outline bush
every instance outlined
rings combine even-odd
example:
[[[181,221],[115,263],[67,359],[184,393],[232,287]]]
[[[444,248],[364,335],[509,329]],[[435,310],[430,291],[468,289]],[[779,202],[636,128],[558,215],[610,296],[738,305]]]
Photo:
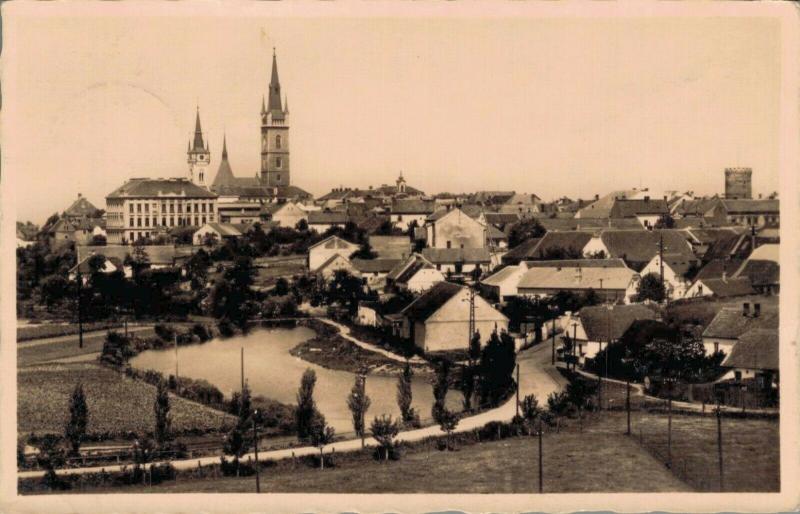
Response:
[[[231,337],[235,334],[235,330],[232,323],[228,319],[223,319],[218,322],[218,329],[220,333],[224,337]]]
[[[195,323],[192,328],[192,333],[202,342],[206,342],[212,338],[211,330],[204,324],[200,323]]]
[[[170,326],[160,323],[159,323],[154,326],[154,330],[157,336],[162,340],[166,342],[172,342],[174,338],[176,333],[174,329]]]

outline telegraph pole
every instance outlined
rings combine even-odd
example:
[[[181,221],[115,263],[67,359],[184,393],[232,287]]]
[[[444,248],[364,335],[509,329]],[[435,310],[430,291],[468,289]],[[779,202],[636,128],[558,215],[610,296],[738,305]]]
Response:
[[[663,232],[659,232],[659,255],[660,277],[660,282],[663,290],[666,291],[664,284],[664,275],[663,252]]]
[[[668,465],[667,463],[668,468],[672,469],[672,435],[671,431],[672,425],[672,379],[669,379],[668,398],[668,434],[667,449],[668,457],[667,455]]]
[[[78,303],[78,313],[79,335],[79,348],[83,348],[83,323],[82,300],[82,275],[79,270],[77,273],[78,291],[77,301]]]
[[[576,353],[577,341],[576,337],[577,329],[577,324],[578,323],[574,322],[572,323],[573,329],[572,353],[573,359],[572,358],[573,371],[577,370],[576,369]]]
[[[180,391],[179,390],[179,372],[178,349],[178,339],[177,332],[174,336],[175,350],[175,372],[176,388],[176,392]]]
[[[260,494],[260,470],[258,454],[258,434],[257,429],[256,418],[258,414],[258,410],[256,409],[253,415],[253,422],[252,422],[254,438],[255,465],[256,483],[256,492]]]
[[[552,327],[551,334],[552,345],[551,354],[551,365],[555,366],[555,321],[556,323],[555,311],[553,311]]]
[[[516,417],[518,418],[520,414],[519,412],[520,406],[520,399],[519,395],[520,391],[519,379],[520,369],[519,363],[517,363],[516,366]]]
[[[631,434],[630,399],[630,378],[626,382],[626,400],[627,422],[627,428],[626,435],[630,436]]]
[[[542,437],[543,433],[542,426],[542,422],[540,418],[539,422],[538,453],[538,490],[540,494],[543,493],[543,450]]]
[[[241,390],[243,394],[245,384],[244,373],[244,350],[243,345],[240,350],[240,364],[241,386]]]
[[[724,492],[723,455],[722,433],[721,420],[721,406],[719,400],[717,402],[716,414],[717,420],[718,459],[719,473],[719,486],[720,492]]]

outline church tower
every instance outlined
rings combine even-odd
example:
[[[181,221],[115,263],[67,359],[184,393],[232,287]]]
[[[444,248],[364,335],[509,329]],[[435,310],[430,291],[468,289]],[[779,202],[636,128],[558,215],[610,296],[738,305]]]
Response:
[[[208,143],[204,143],[203,138],[199,114],[199,107],[198,105],[196,117],[196,124],[194,138],[193,142],[189,142],[187,153],[189,166],[188,177],[191,182],[202,187],[207,187],[206,179],[210,160],[210,153]]]
[[[280,86],[275,52],[273,51],[271,78],[268,91],[268,97],[266,106],[262,98],[261,121],[261,170],[260,177],[262,185],[269,187],[284,186],[290,185],[289,140],[288,107],[288,99],[282,107]]]

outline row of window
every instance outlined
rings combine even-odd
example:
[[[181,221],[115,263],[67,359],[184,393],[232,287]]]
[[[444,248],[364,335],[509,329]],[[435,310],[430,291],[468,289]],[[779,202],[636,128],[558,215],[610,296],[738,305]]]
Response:
[[[191,225],[192,217],[178,217],[176,226],[176,219],[173,215],[168,218],[165,216],[161,218],[161,226],[167,226],[171,227],[178,226],[186,226]],[[129,227],[151,227],[151,218],[148,217],[130,218],[129,223]],[[193,225],[198,226],[214,221],[214,217],[213,214],[207,217],[206,215],[201,216],[195,215]],[[152,226],[155,227],[159,226],[157,217],[152,217]]]
[[[186,213],[196,212],[198,213],[213,212],[213,203],[189,202],[191,203],[186,203]],[[150,208],[151,204],[147,202],[142,203],[129,203],[129,213],[150,213]],[[169,213],[176,213],[176,204],[171,200],[168,205],[166,201],[161,201],[161,212],[166,213],[169,207]],[[180,201],[177,205],[177,213],[182,213],[184,203]],[[157,212],[158,202],[152,202],[152,209],[154,213]],[[194,204],[194,210],[191,208]]]

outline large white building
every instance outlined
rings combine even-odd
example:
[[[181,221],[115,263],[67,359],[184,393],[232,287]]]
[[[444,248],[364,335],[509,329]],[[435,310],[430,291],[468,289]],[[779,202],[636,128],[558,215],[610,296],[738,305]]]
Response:
[[[187,178],[163,178],[159,179],[135,178],[129,180],[106,197],[106,222],[107,240],[109,244],[128,244],[138,240],[157,236],[177,227],[197,227],[216,221],[216,209],[217,195],[200,186],[194,184]]]

